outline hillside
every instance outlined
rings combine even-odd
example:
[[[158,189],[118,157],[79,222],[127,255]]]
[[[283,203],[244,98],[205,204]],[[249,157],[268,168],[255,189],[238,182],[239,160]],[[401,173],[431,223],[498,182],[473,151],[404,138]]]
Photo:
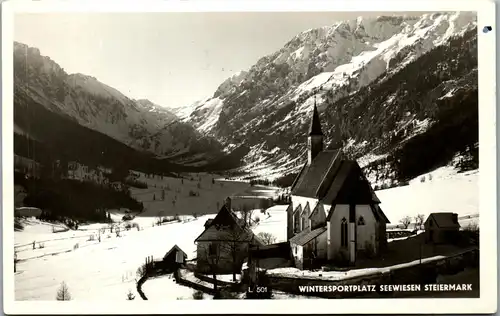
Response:
[[[295,37],[277,52],[262,58],[247,71],[225,81],[210,98],[196,103],[189,111],[189,117],[184,119],[204,134],[217,137],[226,148],[244,145],[250,150],[245,157],[242,169],[259,176],[274,177],[297,171],[305,160],[306,131],[313,103],[317,101],[328,147],[343,146],[351,157],[356,158],[364,165],[380,160],[369,171],[384,169],[381,176],[403,180],[449,163],[456,154],[463,154],[477,144],[477,28],[473,12],[427,14],[419,17],[402,16],[382,17],[339,22],[331,26],[305,31]],[[439,154],[431,154],[444,144],[450,144],[449,148]],[[450,135],[464,136],[450,141]],[[426,160],[416,167],[414,160]]]
[[[47,57],[42,55],[38,49],[16,42],[14,46],[14,67],[15,99],[24,98],[41,105],[52,112],[58,114],[83,126],[111,137],[135,149],[147,151],[159,157],[170,157],[181,154],[197,155],[202,154],[207,161],[221,155],[221,147],[215,139],[203,136],[199,133],[189,124],[184,123],[173,113],[147,100],[132,100],[117,90],[99,81],[93,77],[81,74],[68,74],[54,61]]]

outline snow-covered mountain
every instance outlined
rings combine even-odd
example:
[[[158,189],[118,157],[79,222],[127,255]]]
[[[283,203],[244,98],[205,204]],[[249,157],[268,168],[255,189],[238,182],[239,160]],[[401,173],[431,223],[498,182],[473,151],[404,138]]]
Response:
[[[269,175],[271,171],[281,174],[297,170],[304,160],[306,129],[313,103],[317,102],[327,138],[327,145],[336,146],[341,141],[349,152],[366,164],[386,156],[401,143],[392,140],[393,147],[381,149],[388,140],[388,135],[381,135],[379,131],[404,131],[406,138],[425,132],[437,121],[436,104],[460,91],[477,89],[476,16],[474,12],[447,12],[412,16],[385,16],[342,21],[330,26],[308,30],[297,35],[278,51],[262,58],[248,70],[223,82],[211,98],[198,102],[185,113],[184,121],[189,122],[203,134],[214,136],[227,147],[245,145],[250,149],[244,160],[245,170]],[[438,78],[428,86],[423,87],[424,81],[414,81],[413,78]],[[456,50],[454,45],[466,45],[462,52]],[[418,108],[412,104],[426,102],[424,106]],[[411,90],[415,90],[413,96],[407,93]],[[404,72],[407,76],[396,76]],[[370,106],[375,98],[377,103]]]
[[[159,156],[170,156],[189,153],[195,154],[206,153],[208,159],[219,154],[220,148],[214,139],[210,139],[200,134],[189,124],[184,123],[172,112],[148,100],[132,100],[117,90],[99,81],[93,77],[81,74],[67,74],[56,62],[45,56],[41,55],[39,50],[20,43],[14,43],[14,71],[16,94],[23,94],[56,113],[64,115],[84,126],[100,132],[124,143],[134,148],[151,152]]]

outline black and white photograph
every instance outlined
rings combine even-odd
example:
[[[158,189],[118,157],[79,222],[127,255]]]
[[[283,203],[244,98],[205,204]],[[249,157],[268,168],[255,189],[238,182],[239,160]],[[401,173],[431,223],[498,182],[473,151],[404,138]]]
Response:
[[[405,303],[409,299],[434,299],[433,311],[495,311],[497,294],[496,263],[496,203],[494,67],[481,60],[494,61],[494,45],[495,21],[479,18],[494,6],[479,0],[476,8],[459,9],[391,11],[391,5],[369,10],[264,10],[176,10],[142,11],[11,10],[10,37],[3,37],[4,66],[3,117],[4,295],[16,305],[49,302],[55,311],[62,300],[97,311],[102,303],[131,313],[133,302],[174,304],[197,300],[222,300],[241,314],[247,306],[300,306],[302,312],[333,299],[345,310],[367,310],[359,303],[376,301],[372,311],[432,311],[425,304]]]

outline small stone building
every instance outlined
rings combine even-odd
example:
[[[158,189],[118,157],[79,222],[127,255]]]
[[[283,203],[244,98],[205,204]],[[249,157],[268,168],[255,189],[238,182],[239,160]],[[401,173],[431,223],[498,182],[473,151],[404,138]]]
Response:
[[[458,222],[458,216],[456,213],[446,212],[442,212],[438,213],[431,213],[428,217],[424,224],[425,230],[425,239],[427,243],[443,244],[444,243],[453,243],[458,237],[460,226]]]

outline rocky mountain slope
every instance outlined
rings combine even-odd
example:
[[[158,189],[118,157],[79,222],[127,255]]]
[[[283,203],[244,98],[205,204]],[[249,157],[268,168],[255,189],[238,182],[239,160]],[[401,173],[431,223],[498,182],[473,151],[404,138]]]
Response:
[[[55,62],[48,57],[41,55],[39,50],[20,43],[14,43],[14,63],[15,97],[24,96],[43,106],[52,112],[63,115],[81,125],[109,136],[133,148],[154,153],[159,157],[167,157],[171,159],[182,156],[185,163],[205,161],[221,156],[221,147],[215,139],[204,136],[198,132],[189,124],[184,123],[172,112],[147,100],[132,100],[117,90],[102,83],[93,77],[80,74],[68,74]],[[192,162],[188,157],[195,157]]]
[[[211,97],[196,104],[184,120],[191,123],[200,132],[217,138],[228,148],[244,145],[248,148],[243,168],[256,174],[279,175],[296,171],[305,160],[306,130],[313,103],[317,101],[328,147],[343,146],[352,157],[359,159],[363,165],[390,165],[390,176],[401,180],[429,169],[449,162],[457,152],[468,150],[478,140],[473,125],[477,123],[477,33],[475,12],[428,14],[416,17],[406,16],[380,17],[339,22],[331,26],[306,31],[299,34],[278,51],[262,58],[247,71],[224,82]],[[453,146],[445,156],[425,158],[425,163],[393,162],[408,158],[408,147],[417,152],[416,136],[430,134],[449,140],[445,136],[466,121],[467,131],[462,131],[467,140]],[[415,160],[429,149],[420,147],[422,154],[413,155]],[[383,167],[374,167],[370,170],[378,170]]]

